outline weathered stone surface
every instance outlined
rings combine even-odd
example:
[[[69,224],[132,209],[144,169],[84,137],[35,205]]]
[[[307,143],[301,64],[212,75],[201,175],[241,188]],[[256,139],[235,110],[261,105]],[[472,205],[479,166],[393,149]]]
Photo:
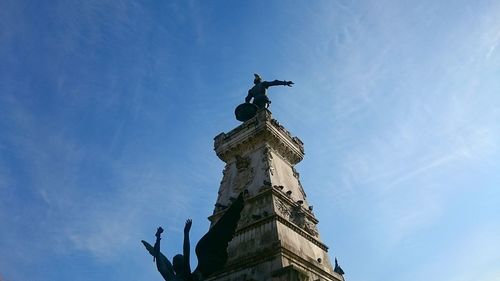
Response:
[[[228,133],[219,134],[215,139],[215,150],[220,159],[226,163],[214,212],[209,218],[212,225],[218,220],[232,200],[243,191],[245,195],[245,205],[235,236],[228,246],[229,259],[224,270],[208,279],[213,281],[262,280],[280,281],[289,280],[343,280],[341,276],[334,272],[327,253],[328,247],[321,242],[317,226],[318,222],[313,213],[299,179],[299,175],[293,166],[302,160],[304,156],[303,144],[297,137],[293,137],[285,128],[272,118],[271,113],[266,109],[262,109],[252,118]]]

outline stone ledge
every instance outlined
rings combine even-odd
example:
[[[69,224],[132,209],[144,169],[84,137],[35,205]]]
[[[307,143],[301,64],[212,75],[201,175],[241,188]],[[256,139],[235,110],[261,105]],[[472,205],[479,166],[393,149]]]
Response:
[[[307,260],[293,252],[283,247],[281,249],[281,254],[285,257],[295,261],[297,261],[302,264],[309,269],[313,269],[314,268],[316,270],[310,270],[312,271],[319,275],[323,275],[332,280],[344,280],[338,277],[343,277],[337,273],[333,272],[328,272],[324,270],[320,267],[315,264],[315,261],[314,263]]]
[[[292,229],[300,235],[308,240],[326,252],[328,252],[329,247],[321,242],[315,237],[310,234],[292,222],[278,214],[279,213],[274,213],[253,222],[249,224],[243,226],[235,232],[234,236],[239,235],[245,232],[274,220],[278,221]],[[246,202],[254,201],[266,195],[274,195],[279,198],[286,201],[293,206],[297,204],[294,202],[280,191],[273,187],[263,187],[261,192],[251,197],[245,199]],[[210,221],[214,220],[224,214],[225,210],[222,210],[208,217]],[[313,215],[306,212],[307,216],[316,223],[318,223],[318,221]],[[303,208],[305,212],[306,208],[300,207]]]
[[[244,269],[253,267],[257,265],[265,262],[270,261],[276,258],[279,258],[280,253],[281,253],[279,244],[273,247],[265,250],[257,254],[252,255],[243,257],[233,261],[229,262],[225,266],[220,272],[215,273],[207,279],[207,281],[214,280],[218,280],[236,272]]]
[[[303,258],[282,246],[277,244],[262,252],[237,259],[230,262],[226,265],[222,271],[216,273],[207,279],[207,281],[219,279],[239,271],[274,259],[278,257],[283,257],[292,260],[297,264],[301,264],[310,271],[317,275],[321,276],[327,280],[337,281],[342,280],[340,275],[334,272],[332,273],[326,271],[317,265]],[[297,269],[304,273],[306,272],[297,265],[291,265],[275,270],[272,274],[273,276],[281,274],[284,271],[290,270],[290,267]]]
[[[277,277],[281,279],[282,277],[287,278],[283,280],[292,281],[308,281],[309,279],[307,273],[298,267],[292,264],[292,265],[287,266],[274,271],[271,274],[272,277]]]
[[[266,142],[272,145],[273,149],[289,161],[292,165],[296,164],[302,160],[304,155],[303,143],[297,137],[293,137],[279,122],[271,118],[271,114],[267,109],[260,112],[254,117],[231,131],[227,133],[221,133],[214,138],[214,149],[218,157],[226,163],[231,160],[234,155],[243,153],[261,143]]]

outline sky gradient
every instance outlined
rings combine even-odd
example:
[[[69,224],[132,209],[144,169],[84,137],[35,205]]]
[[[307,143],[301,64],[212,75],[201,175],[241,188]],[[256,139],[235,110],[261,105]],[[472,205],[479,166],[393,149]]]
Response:
[[[386,1],[105,1],[40,1],[2,0],[0,10],[0,281],[118,280],[162,280],[140,239],[153,241],[157,225],[165,227],[164,250],[169,258],[181,251],[183,221],[193,218],[192,244],[206,232],[222,175],[223,164],[213,152],[213,137],[237,126],[233,108],[243,101],[256,72],[265,79],[293,80],[294,88],[276,87],[270,90],[272,116],[305,143],[306,157],[297,167],[310,204],[314,205],[321,237],[330,248],[330,259],[337,257],[348,281],[466,281],[500,281],[500,1]]]

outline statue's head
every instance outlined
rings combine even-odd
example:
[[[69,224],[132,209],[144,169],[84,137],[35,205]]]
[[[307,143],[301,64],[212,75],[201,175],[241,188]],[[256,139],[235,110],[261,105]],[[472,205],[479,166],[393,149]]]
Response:
[[[257,84],[262,82],[262,79],[259,74],[254,74],[255,78],[254,79],[254,84]]]
[[[184,260],[183,255],[179,254],[173,257],[173,263],[172,265],[174,270],[176,274],[182,274],[184,270]]]

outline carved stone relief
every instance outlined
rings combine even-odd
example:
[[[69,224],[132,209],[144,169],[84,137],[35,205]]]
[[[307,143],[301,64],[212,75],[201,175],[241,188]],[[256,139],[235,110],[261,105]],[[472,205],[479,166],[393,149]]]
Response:
[[[278,211],[281,216],[289,220],[291,219],[292,215],[292,211],[290,206],[284,202],[277,198],[276,199],[276,206]]]
[[[308,233],[315,237],[319,237],[319,233],[316,224],[307,217],[305,211],[299,206],[291,206],[276,197],[275,201],[278,214],[306,231]]]
[[[305,224],[305,214],[302,210],[300,206],[297,206],[292,208],[292,212],[291,219],[293,223],[302,228],[304,228]]]
[[[247,157],[242,157],[238,155],[236,155],[236,165],[238,172],[241,172],[245,170],[250,164],[250,159]]]
[[[319,233],[316,224],[315,224],[311,221],[308,219],[305,220],[304,230],[313,236],[318,237],[319,237]]]
[[[263,152],[262,162],[264,163],[263,168],[266,172],[269,171],[270,175],[274,175],[274,171],[273,158],[271,151],[271,149],[269,146],[265,146],[267,147],[264,147]]]
[[[237,193],[241,192],[246,189],[247,186],[252,182],[254,174],[254,169],[250,166],[251,161],[249,157],[246,157],[236,156],[236,167],[238,172],[237,175],[235,182],[234,188],[236,192]]]

